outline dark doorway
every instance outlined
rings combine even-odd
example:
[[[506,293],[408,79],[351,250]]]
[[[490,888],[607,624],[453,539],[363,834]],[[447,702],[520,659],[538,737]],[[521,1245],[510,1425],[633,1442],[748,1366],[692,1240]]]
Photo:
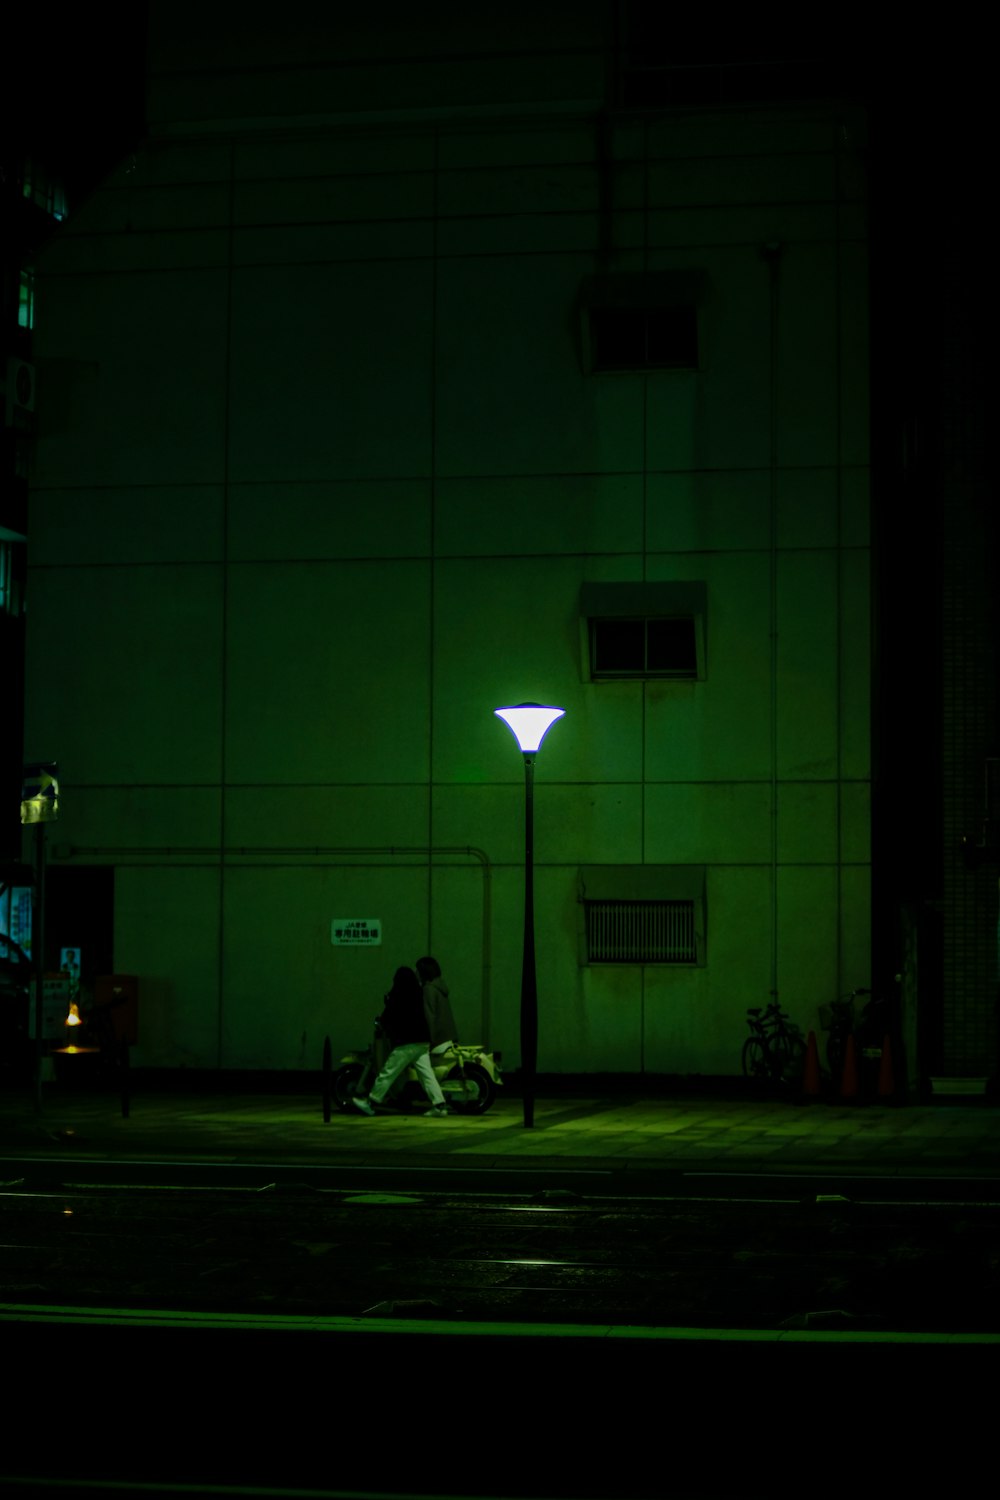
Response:
[[[91,989],[96,976],[114,972],[113,953],[114,907],[114,868],[109,866],[49,866],[46,871],[45,966],[47,971],[59,971],[62,950],[73,948],[79,955],[81,985]]]

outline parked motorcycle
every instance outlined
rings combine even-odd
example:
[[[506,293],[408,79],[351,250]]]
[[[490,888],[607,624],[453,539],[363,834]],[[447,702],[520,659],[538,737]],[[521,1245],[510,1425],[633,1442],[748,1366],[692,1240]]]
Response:
[[[497,1088],[502,1085],[500,1052],[486,1052],[479,1044],[469,1045],[456,1044],[443,1054],[431,1056],[431,1062],[448,1106],[454,1112],[464,1114],[483,1114],[496,1099]],[[351,1052],[342,1057],[332,1075],[332,1098],[340,1112],[350,1112],[354,1094],[367,1096],[390,1049],[390,1042],[380,1019],[376,1017],[373,1043],[369,1047]],[[417,1103],[426,1108],[428,1102],[415,1070],[411,1067],[404,1070],[387,1095],[385,1103],[405,1110]]]

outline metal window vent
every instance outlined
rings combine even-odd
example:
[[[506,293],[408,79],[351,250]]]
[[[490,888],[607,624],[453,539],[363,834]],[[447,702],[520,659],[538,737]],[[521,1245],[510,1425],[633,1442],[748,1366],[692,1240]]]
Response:
[[[695,919],[695,902],[691,900],[638,901],[628,900],[585,900],[587,960],[593,963],[693,964],[697,962]]]

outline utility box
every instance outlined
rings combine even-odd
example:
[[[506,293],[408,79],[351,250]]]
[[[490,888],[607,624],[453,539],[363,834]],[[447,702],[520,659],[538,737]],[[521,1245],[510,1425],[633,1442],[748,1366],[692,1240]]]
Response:
[[[96,977],[94,992],[94,1011],[107,1010],[116,1042],[126,1041],[130,1046],[137,1044],[138,976],[115,974]]]

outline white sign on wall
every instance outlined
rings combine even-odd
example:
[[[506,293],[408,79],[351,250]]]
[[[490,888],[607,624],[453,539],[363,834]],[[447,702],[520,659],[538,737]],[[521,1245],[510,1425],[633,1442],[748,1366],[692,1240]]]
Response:
[[[331,941],[334,946],[380,946],[382,942],[382,928],[381,919],[360,919],[334,918],[331,923]]]

